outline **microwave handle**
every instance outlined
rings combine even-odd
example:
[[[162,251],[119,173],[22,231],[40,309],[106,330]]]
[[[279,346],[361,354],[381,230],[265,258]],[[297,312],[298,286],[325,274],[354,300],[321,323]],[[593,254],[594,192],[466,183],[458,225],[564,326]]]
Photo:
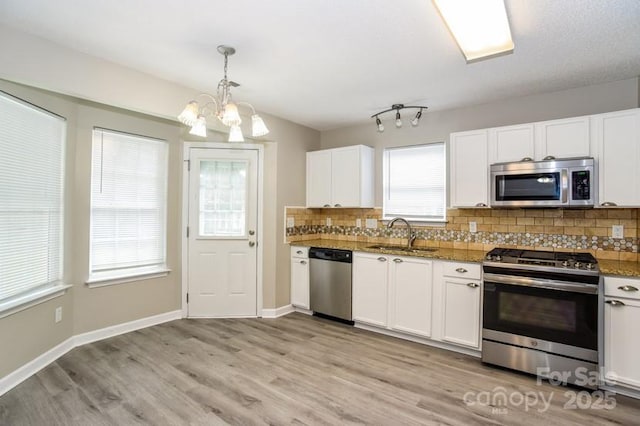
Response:
[[[561,174],[561,182],[562,188],[561,192],[562,196],[562,201],[561,199],[562,204],[567,204],[568,202],[569,183],[568,182],[568,170],[566,169],[562,169]]]

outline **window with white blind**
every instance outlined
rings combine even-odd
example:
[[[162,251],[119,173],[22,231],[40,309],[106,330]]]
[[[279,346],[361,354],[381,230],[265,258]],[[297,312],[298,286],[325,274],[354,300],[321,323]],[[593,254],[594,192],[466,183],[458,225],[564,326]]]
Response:
[[[124,280],[134,277],[166,273],[166,220],[168,157],[168,143],[161,140],[97,128],[93,132],[91,189],[90,266],[89,284],[99,282]]]
[[[62,269],[63,251],[64,162],[66,133],[66,120],[60,117],[4,93],[0,92],[0,312],[8,310],[61,290]]]
[[[408,220],[417,221],[442,222],[446,221],[446,159],[444,142],[423,145],[385,149],[383,163],[383,219],[391,219],[395,217],[402,217]]]

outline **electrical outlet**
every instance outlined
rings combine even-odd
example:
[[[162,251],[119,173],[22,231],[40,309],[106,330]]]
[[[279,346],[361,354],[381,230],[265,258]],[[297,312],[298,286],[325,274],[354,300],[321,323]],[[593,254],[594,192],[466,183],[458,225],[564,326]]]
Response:
[[[291,228],[295,226],[295,222],[294,217],[287,217],[286,222],[286,224],[287,228]]]
[[[623,238],[624,236],[624,226],[622,225],[613,225],[612,228],[612,238]]]
[[[477,222],[473,221],[471,222],[469,222],[469,232],[472,233],[476,233],[477,231]]]
[[[55,322],[58,323],[62,320],[62,307],[57,307],[55,310]]]
[[[356,221],[356,228],[361,228],[362,226],[362,222],[360,218],[357,218]]]
[[[367,229],[376,229],[378,225],[377,224],[377,219],[366,219],[365,224]]]
[[[327,217],[326,220],[326,226],[331,226],[332,224],[332,219],[329,217]]]

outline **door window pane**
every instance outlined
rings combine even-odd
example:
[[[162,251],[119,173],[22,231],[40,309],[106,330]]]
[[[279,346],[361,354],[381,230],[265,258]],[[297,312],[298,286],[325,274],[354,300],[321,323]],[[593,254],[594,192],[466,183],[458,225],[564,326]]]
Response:
[[[206,237],[242,237],[246,235],[248,181],[247,177],[249,164],[247,161],[233,160],[201,160],[200,165],[199,216],[199,235]]]

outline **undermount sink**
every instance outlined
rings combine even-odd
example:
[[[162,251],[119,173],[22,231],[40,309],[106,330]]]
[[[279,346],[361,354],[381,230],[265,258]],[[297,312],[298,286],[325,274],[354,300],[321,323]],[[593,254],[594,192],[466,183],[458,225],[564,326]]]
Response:
[[[372,249],[383,250],[402,251],[411,253],[432,252],[437,251],[439,248],[423,247],[414,247],[408,248],[407,246],[387,245],[372,245],[366,247]]]

